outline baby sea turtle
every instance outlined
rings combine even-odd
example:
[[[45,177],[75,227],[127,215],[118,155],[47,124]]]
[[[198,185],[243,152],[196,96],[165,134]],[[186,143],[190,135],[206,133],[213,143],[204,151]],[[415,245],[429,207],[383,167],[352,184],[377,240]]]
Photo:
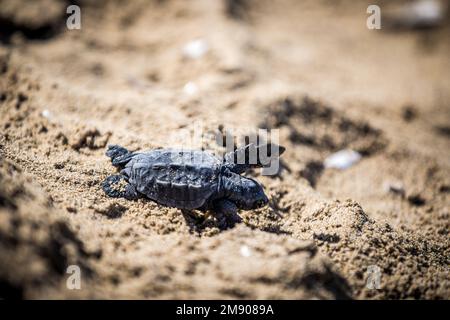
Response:
[[[109,197],[123,197],[131,200],[144,196],[162,205],[187,210],[214,211],[220,227],[225,228],[239,222],[240,218],[237,214],[238,209],[249,210],[263,207],[268,203],[268,199],[263,190],[262,186],[255,180],[239,175],[252,167],[264,167],[262,159],[259,155],[263,149],[266,153],[265,165],[283,152],[284,148],[280,146],[263,145],[256,147],[253,143],[225,154],[222,160],[205,151],[193,150],[157,149],[144,152],[130,152],[126,149],[117,145],[110,145],[106,153],[111,159],[113,165],[121,169],[120,174],[109,176],[102,183],[103,190]],[[249,161],[251,153],[256,156],[253,161]],[[273,156],[269,153],[275,149]]]

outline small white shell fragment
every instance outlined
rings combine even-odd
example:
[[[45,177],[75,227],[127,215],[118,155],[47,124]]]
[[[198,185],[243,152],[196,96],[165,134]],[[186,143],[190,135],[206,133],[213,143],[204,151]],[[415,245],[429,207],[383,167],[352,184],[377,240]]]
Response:
[[[188,43],[184,46],[182,51],[184,56],[193,59],[197,59],[201,57],[208,52],[209,48],[209,47],[206,41],[202,39],[197,39]]]
[[[392,193],[402,195],[402,196],[405,195],[405,190],[403,185],[402,182],[398,181],[388,181],[384,183],[384,190],[388,193]]]
[[[183,92],[187,95],[195,95],[198,91],[198,87],[195,83],[191,82],[189,82],[185,84],[183,88]]]
[[[444,12],[443,11],[442,6],[440,2],[436,0],[421,0],[413,2],[410,6],[410,12],[411,18],[416,19],[413,21],[417,23],[428,24],[433,24],[437,21],[443,19]]]
[[[403,28],[408,28],[412,29],[417,28],[427,28],[439,26],[444,22],[445,16],[445,9],[442,2],[437,0],[415,0],[417,1],[408,2],[392,13],[390,18],[389,13],[387,17],[392,22],[394,27]]]
[[[342,170],[346,169],[357,163],[361,158],[361,155],[357,152],[353,150],[348,149],[344,149],[332,154],[325,159],[324,164],[325,168],[334,168]]]
[[[48,119],[51,117],[51,113],[48,109],[44,109],[41,113],[42,116]]]
[[[240,252],[241,256],[246,257],[250,257],[252,254],[252,252],[250,248],[246,245],[242,245],[240,248]]]

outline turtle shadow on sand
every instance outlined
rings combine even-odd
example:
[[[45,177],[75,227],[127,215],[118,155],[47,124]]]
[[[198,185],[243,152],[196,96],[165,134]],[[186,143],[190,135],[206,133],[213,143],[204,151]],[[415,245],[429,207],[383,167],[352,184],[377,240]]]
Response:
[[[239,223],[243,221],[239,214],[233,212],[231,216],[224,217],[226,216],[219,217],[214,213],[210,212],[204,213],[194,211],[186,210],[180,210],[182,215],[185,220],[186,224],[189,228],[190,232],[195,233],[202,233],[209,228],[216,228],[222,231],[233,228]]]
[[[186,210],[180,210],[187,226],[192,233],[204,234],[209,229],[216,228],[222,231],[231,229],[241,223],[252,229],[256,229],[265,232],[280,235],[290,235],[293,233],[283,229],[281,222],[286,213],[285,208],[280,207],[279,201],[276,199],[271,199],[265,209],[262,208],[250,211],[237,212],[232,216],[231,221],[226,218],[222,222],[215,212],[206,212]]]
[[[222,221],[213,213],[204,213],[186,210],[180,210],[181,213],[191,233],[203,234],[209,229],[216,228],[222,231],[232,229],[241,223],[252,229],[257,229],[262,231],[279,235],[282,234],[290,236],[291,232],[283,230],[281,226],[275,223],[275,224],[260,225],[254,221],[246,219],[244,219],[237,213],[232,217],[232,221],[228,220],[227,217]],[[280,220],[283,216],[275,210],[277,209],[270,208],[271,215],[276,215]],[[274,219],[268,219],[271,221]]]

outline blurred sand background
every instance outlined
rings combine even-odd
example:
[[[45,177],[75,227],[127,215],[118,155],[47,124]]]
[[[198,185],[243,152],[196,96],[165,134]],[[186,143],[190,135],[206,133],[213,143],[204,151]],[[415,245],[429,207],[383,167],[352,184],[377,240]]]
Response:
[[[160,1],[75,1],[81,8],[82,30],[66,30],[66,1],[0,1],[0,298],[205,298],[272,299],[411,298],[421,299],[450,298],[449,270],[450,114],[450,26],[448,12],[441,22],[424,30],[405,28],[370,30],[366,27],[368,1],[227,0]],[[162,207],[148,200],[109,199],[100,188],[101,181],[115,170],[104,153],[107,143],[121,144],[133,150],[170,146],[201,126],[206,137],[199,147],[220,148],[212,137],[229,128],[279,128],[281,144],[287,148],[279,175],[268,177],[255,170],[249,174],[263,183],[271,201],[268,208],[241,212],[244,222],[230,230],[219,230],[213,218],[184,216],[179,210]],[[363,159],[346,170],[324,168],[323,162],[329,155],[346,148],[359,152]],[[67,266],[76,264],[82,269],[81,290],[67,290]],[[397,10],[409,1],[376,1],[382,9],[382,26],[385,13]],[[381,271],[380,289],[370,289],[366,285],[374,266]],[[186,57],[186,45],[193,42],[199,57]]]

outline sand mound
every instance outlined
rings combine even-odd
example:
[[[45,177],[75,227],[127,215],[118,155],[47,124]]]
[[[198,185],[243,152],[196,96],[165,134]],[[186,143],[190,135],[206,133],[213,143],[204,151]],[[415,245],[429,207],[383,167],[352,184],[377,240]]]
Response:
[[[98,259],[98,252],[87,252],[83,243],[76,235],[62,215],[53,208],[51,199],[43,193],[39,187],[33,185],[32,179],[23,177],[22,170],[6,160],[0,159],[0,214],[1,218],[0,231],[0,257],[1,261],[0,274],[0,288],[3,298],[38,298],[48,290],[60,287],[65,281],[66,270],[68,265],[78,265],[87,277],[92,276],[92,270],[89,265],[91,258]]]

